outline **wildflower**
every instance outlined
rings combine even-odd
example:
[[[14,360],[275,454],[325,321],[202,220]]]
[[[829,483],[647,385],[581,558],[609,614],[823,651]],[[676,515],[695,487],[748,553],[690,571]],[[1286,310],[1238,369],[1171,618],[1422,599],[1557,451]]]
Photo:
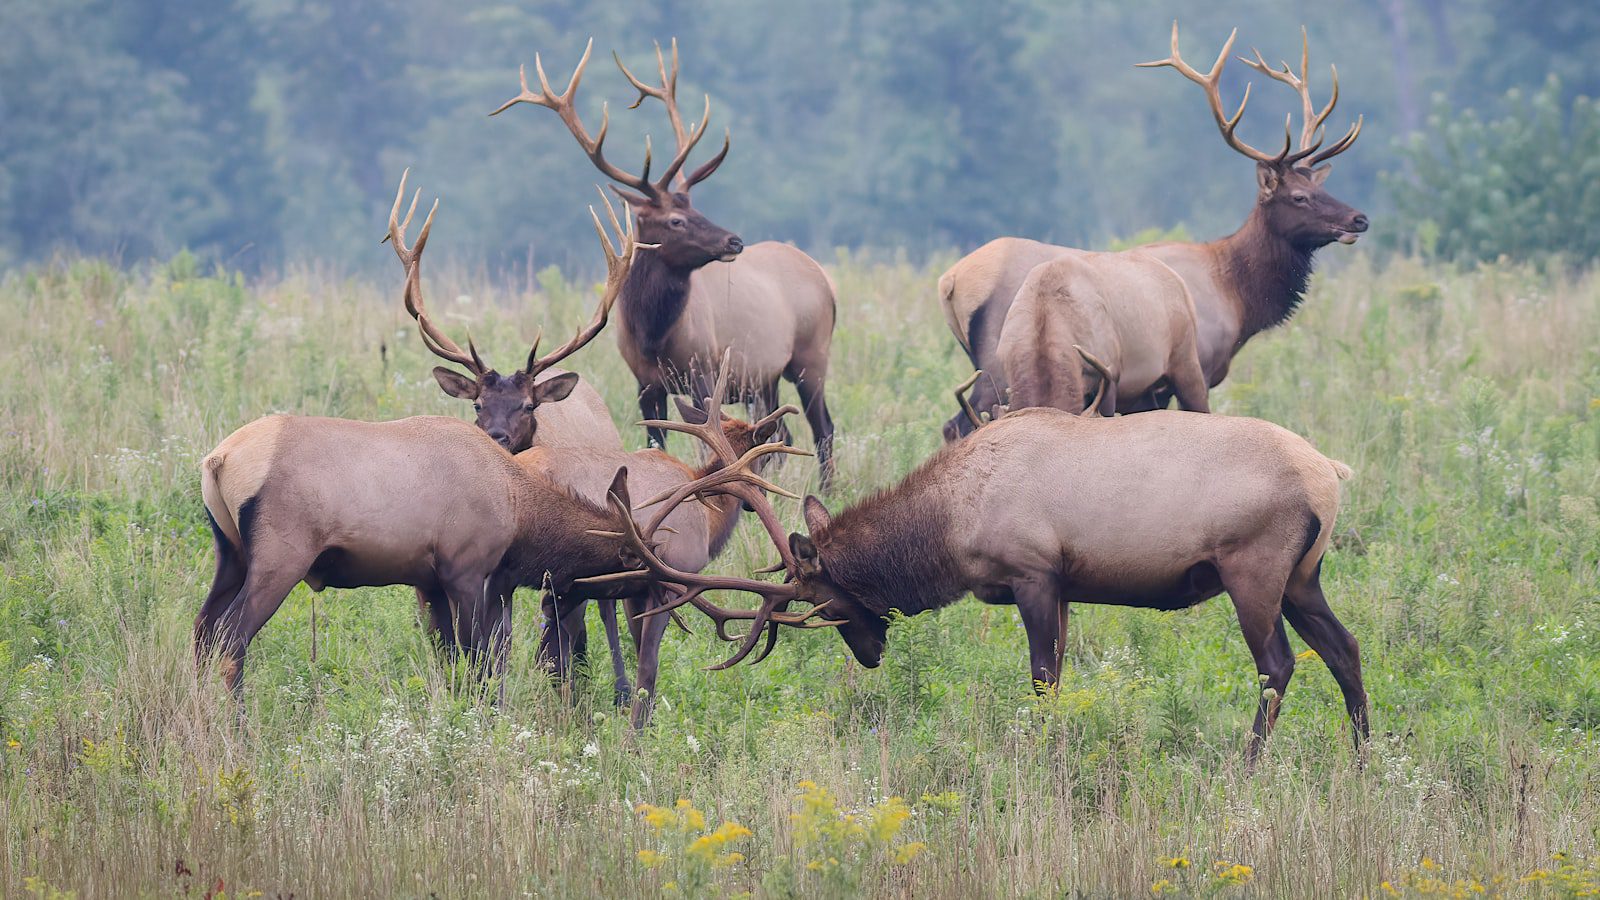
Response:
[[[1439,866],[1431,857],[1423,856],[1419,864],[1424,870],[1430,871],[1434,871],[1438,870]]]
[[[701,744],[691,733],[686,736],[686,742],[692,753],[699,754],[701,751]]]
[[[21,743],[15,739],[7,740],[7,747],[12,750],[17,750],[21,748]]]
[[[1303,662],[1321,660],[1319,655],[1314,649],[1307,649],[1296,656],[1296,660]]]
[[[1173,869],[1180,870],[1189,868],[1192,864],[1188,858],[1181,855],[1162,860],[1163,865]]]
[[[1253,867],[1247,865],[1231,863],[1226,860],[1219,860],[1214,863],[1215,876],[1218,882],[1223,884],[1242,885],[1251,881],[1253,877]]]
[[[600,752],[599,746],[593,742],[589,742],[582,749],[582,755],[587,758],[592,758],[598,756]]]
[[[1177,891],[1177,887],[1170,879],[1162,878],[1152,883],[1150,890],[1152,894],[1158,895]]]
[[[1399,896],[1400,892],[1394,886],[1390,881],[1386,880],[1380,883],[1380,888],[1387,894],[1394,896]]]
[[[894,863],[898,865],[904,865],[909,863],[926,849],[926,842],[917,841],[905,844],[895,850],[893,856]]]
[[[665,855],[657,851],[649,849],[638,850],[637,855],[639,862],[647,868],[657,868],[667,861],[668,859]]]

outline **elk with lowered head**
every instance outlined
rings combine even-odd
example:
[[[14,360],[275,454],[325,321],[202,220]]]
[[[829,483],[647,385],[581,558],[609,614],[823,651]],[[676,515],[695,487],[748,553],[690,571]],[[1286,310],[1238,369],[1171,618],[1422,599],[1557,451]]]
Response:
[[[1320,111],[1315,108],[1308,85],[1308,40],[1304,37],[1299,75],[1285,62],[1281,70],[1268,66],[1260,54],[1244,63],[1293,89],[1301,103],[1303,122],[1298,148],[1292,150],[1287,125],[1283,150],[1271,154],[1248,145],[1235,134],[1249,98],[1249,90],[1232,116],[1227,115],[1219,92],[1220,75],[1237,33],[1230,36],[1209,72],[1201,73],[1187,64],[1178,52],[1178,27],[1173,25],[1170,57],[1140,66],[1169,66],[1203,87],[1210,110],[1227,146],[1255,162],[1258,188],[1254,207],[1244,225],[1232,235],[1209,242],[1162,242],[1138,248],[1171,267],[1184,281],[1195,305],[1197,350],[1207,385],[1214,387],[1226,377],[1232,358],[1253,335],[1286,321],[1300,304],[1318,249],[1332,242],[1351,244],[1368,228],[1368,217],[1331,196],[1323,187],[1331,166],[1323,164],[1351,147],[1361,132],[1361,118],[1335,143],[1323,148],[1324,125],[1339,98],[1336,68],[1333,73],[1331,98]],[[975,366],[986,371],[973,395],[979,409],[992,408],[1006,392],[996,354],[1000,333],[1019,289],[1036,265],[1083,251],[1010,236],[990,242],[956,263],[939,281],[939,296],[949,325]],[[1118,400],[1119,410],[1129,412],[1166,406],[1173,390],[1164,386],[1153,392]],[[950,440],[971,429],[960,413],[944,427]],[[1133,302],[1130,294],[1118,294],[1117,302]]]
[[[714,422],[701,408],[677,399],[684,423],[661,420],[645,424],[697,435],[710,451],[710,460],[696,469],[654,447],[631,453],[593,449],[578,454],[559,448],[534,448],[517,456],[518,463],[563,485],[588,501],[603,504],[613,487],[613,474],[625,468],[632,486],[659,497],[698,495],[703,501],[690,505],[662,502],[646,503],[633,513],[639,527],[657,539],[656,553],[678,570],[699,572],[725,548],[754,489],[794,496],[747,470],[757,459],[777,453],[804,453],[780,443],[770,443],[784,416],[799,411],[788,405],[751,424],[719,413],[720,422]],[[638,652],[637,695],[632,712],[635,726],[648,721],[655,697],[660,649],[668,618],[644,614],[665,602],[659,587],[649,583],[643,591],[622,596],[631,634]],[[583,612],[589,599],[600,600],[602,614],[615,606],[608,600],[619,593],[612,585],[592,595],[583,584],[556,594],[553,615],[560,626],[544,630],[540,655],[564,679],[583,635]],[[613,649],[613,675],[619,704],[632,693],[619,654]],[[725,362],[715,388],[725,388],[729,370]],[[763,520],[771,529],[778,529],[776,520]]]
[[[988,602],[1017,604],[1027,636],[1033,682],[1048,686],[1058,682],[1070,601],[1178,611],[1227,591],[1263,684],[1249,751],[1253,757],[1273,726],[1295,663],[1284,626],[1285,618],[1326,663],[1339,684],[1358,739],[1368,734],[1367,707],[1356,640],[1335,617],[1320,587],[1320,570],[1340,504],[1340,482],[1352,472],[1289,431],[1260,420],[1167,411],[1119,418],[1086,418],[1037,407],[1010,413],[943,449],[898,484],[832,516],[815,496],[804,501],[807,534],[792,534],[777,546],[790,579],[785,583],[680,572],[653,555],[635,530],[627,538],[655,581],[680,587],[681,594],[663,608],[691,602],[719,622],[751,622],[728,666],[748,656],[767,629],[769,651],[778,626],[835,627],[860,664],[875,668],[884,652],[890,612],[912,615],[945,607],[970,590]],[[745,590],[764,600],[757,610],[723,610],[702,598],[707,590]],[[813,605],[793,614],[784,608],[796,600]],[[614,510],[627,507],[622,495],[611,499]]]
[[[643,418],[665,420],[668,394],[688,394],[697,399],[708,396],[721,358],[731,350],[736,375],[721,402],[750,403],[754,420],[777,409],[780,378],[794,384],[812,432],[824,490],[833,475],[832,445],[834,428],[827,405],[825,386],[836,310],[834,285],[819,264],[793,246],[769,241],[746,247],[737,235],[713,223],[691,205],[689,190],[715,172],[728,154],[730,137],[716,155],[685,176],[684,164],[709,127],[710,101],[697,125],[685,127],[676,100],[679,58],[673,42],[671,72],[657,47],[659,86],[640,81],[617,59],[618,65],[640,95],[634,107],[653,97],[664,103],[676,140],[676,152],[658,179],[650,180],[651,158],[648,142],[640,174],[629,173],[606,160],[603,149],[609,121],[604,111],[598,131],[591,137],[575,109],[575,94],[593,48],[591,39],[564,92],[554,94],[536,53],[537,92],[531,90],[523,69],[520,94],[493,111],[493,116],[521,102],[544,107],[557,113],[593,165],[613,182],[612,189],[630,205],[641,242],[656,246],[641,252],[618,303],[618,345],[639,386]],[[657,447],[665,447],[665,430],[652,426],[649,439]]]
[[[581,576],[616,570],[632,558],[616,539],[594,534],[618,527],[611,513],[525,466],[477,427],[453,418],[425,416],[380,423],[275,414],[249,423],[225,439],[201,463],[201,488],[215,540],[216,570],[213,585],[196,618],[194,637],[198,660],[220,650],[226,683],[239,690],[245,649],[297,583],[304,581],[314,589],[402,584],[415,586],[442,640],[500,668],[505,661],[513,590],[519,586],[547,586],[560,593]],[[601,230],[608,266],[607,305],[620,289],[634,250],[631,233],[623,234],[619,252]],[[403,224],[395,231],[397,246],[404,247]]]

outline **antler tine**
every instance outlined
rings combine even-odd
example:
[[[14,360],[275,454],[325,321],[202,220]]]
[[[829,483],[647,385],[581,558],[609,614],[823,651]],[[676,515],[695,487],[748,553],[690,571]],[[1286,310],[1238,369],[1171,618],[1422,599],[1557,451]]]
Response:
[[[575,96],[583,73],[591,57],[593,41],[590,37],[581,59],[575,68],[565,90],[559,95],[552,91],[539,54],[535,54],[535,67],[540,89],[537,94],[529,87],[525,65],[519,67],[520,93],[491,112],[489,116],[495,116],[519,103],[541,106],[556,112],[595,167],[613,181],[653,198],[658,196],[659,188],[649,180],[650,150],[647,140],[644,166],[641,175],[630,174],[606,160],[603,153],[603,145],[609,129],[609,114],[606,106],[602,106],[602,123],[591,139],[575,108]]]
[[[1176,19],[1173,24],[1171,40],[1171,55],[1165,59],[1135,64],[1139,67],[1172,67],[1186,78],[1200,85],[1205,92],[1209,107],[1226,143],[1238,152],[1259,162],[1272,163],[1279,161],[1279,157],[1259,150],[1246,143],[1235,134],[1250,98],[1250,87],[1248,83],[1239,107],[1231,117],[1226,115],[1220,94],[1220,75],[1237,36],[1237,27],[1232,31],[1210,70],[1203,74],[1196,70],[1182,59],[1179,49],[1179,29]]]
[[[403,221],[399,218],[399,211],[404,199],[409,172],[409,168],[403,171],[396,197],[390,213],[388,233],[384,239],[391,243],[405,270],[405,283],[403,291],[403,305],[416,322],[425,347],[436,356],[464,367],[477,379],[488,371],[469,340],[469,351],[464,351],[433,324],[427,312],[422,293],[420,274],[420,259],[430,235],[433,221],[439,205],[437,198],[432,205],[414,244],[406,246],[406,231],[412,222],[420,196],[420,188],[415,192]]]
[[[709,161],[687,176],[681,175],[681,170],[689,155],[708,129],[710,114],[710,99],[706,95],[704,111],[700,121],[692,128],[685,128],[676,98],[679,70],[679,58],[676,37],[671,42],[672,63],[669,75],[659,42],[655,43],[660,87],[645,83],[633,74],[614,50],[613,55],[618,67],[639,95],[629,109],[636,109],[648,98],[658,99],[664,104],[676,142],[677,151],[661,178],[655,184],[658,189],[685,191],[711,174],[728,154],[732,134],[727,134],[722,149]]]
[[[972,423],[975,428],[982,428],[986,423],[979,413],[972,405],[967,394],[982,376],[985,372],[979,368],[967,379],[955,388],[954,395],[964,413]]]
[[[1347,150],[1355,141],[1361,132],[1364,116],[1358,115],[1358,119],[1341,139],[1329,148],[1311,157],[1308,164],[1313,167]]]
[[[605,204],[611,224],[617,230],[620,252],[613,244],[593,206],[589,210],[607,263],[607,278],[604,293],[591,320],[568,341],[547,354],[538,357],[538,348],[543,329],[534,340],[526,369],[530,377],[535,376],[566,358],[587,344],[604,329],[611,311],[625,284],[633,262],[636,246],[634,242],[631,216],[626,230],[621,225],[609,200],[602,192],[601,197]]]
[[[731,373],[731,365],[732,345],[726,348],[719,364],[718,371],[710,396],[703,398],[706,404],[707,413],[720,410],[724,399],[728,396],[727,387]]]
[[[1337,67],[1330,64],[1331,86],[1329,100],[1320,111],[1316,110],[1309,89],[1309,41],[1307,29],[1302,26],[1302,51],[1299,74],[1295,74],[1286,60],[1281,62],[1281,70],[1268,65],[1260,51],[1252,48],[1255,60],[1238,57],[1244,64],[1295,90],[1301,102],[1302,128],[1298,147],[1292,154],[1286,149],[1276,162],[1294,165],[1314,155],[1312,166],[1345,150],[1354,140],[1350,132],[1332,147],[1318,154],[1325,135],[1325,124],[1336,106],[1340,95]],[[1358,126],[1352,126],[1352,131],[1358,131]]]
[[[793,404],[785,404],[751,425],[752,429],[757,431],[780,420],[785,416],[793,414],[798,415],[801,411],[799,407]],[[813,455],[807,453],[804,455]]]

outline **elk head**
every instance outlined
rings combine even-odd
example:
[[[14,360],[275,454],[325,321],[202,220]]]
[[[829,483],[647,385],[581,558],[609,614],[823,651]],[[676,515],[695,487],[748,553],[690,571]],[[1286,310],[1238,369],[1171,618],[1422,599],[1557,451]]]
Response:
[[[672,62],[669,74],[660,46],[656,46],[660,86],[642,82],[614,55],[617,65],[640,95],[629,109],[636,109],[649,97],[664,103],[676,141],[676,153],[658,180],[650,180],[651,148],[647,137],[642,171],[636,175],[623,170],[606,160],[602,151],[609,124],[608,111],[603,107],[601,126],[591,138],[574,108],[575,94],[592,51],[591,38],[563,93],[553,93],[537,53],[535,63],[539,92],[530,90],[524,65],[519,71],[522,92],[489,114],[494,116],[520,102],[541,106],[556,112],[594,166],[612,182],[612,189],[630,205],[641,242],[658,245],[658,258],[673,269],[692,270],[715,260],[732,261],[745,247],[739,236],[716,225],[692,207],[688,191],[716,171],[730,150],[730,136],[726,133],[723,147],[714,157],[686,175],[681,172],[690,153],[705,134],[709,124],[710,102],[706,96],[703,116],[697,125],[686,129],[679,112],[676,97],[679,63],[675,38],[672,44]]]
[[[1232,116],[1226,115],[1219,90],[1221,72],[1238,32],[1234,29],[1210,70],[1203,74],[1186,63],[1180,56],[1178,25],[1174,21],[1171,39],[1171,55],[1166,59],[1136,64],[1141,67],[1172,67],[1204,89],[1210,109],[1227,145],[1257,163],[1257,210],[1270,232],[1280,236],[1298,248],[1313,250],[1332,242],[1353,243],[1368,227],[1368,217],[1324,191],[1323,184],[1332,167],[1323,163],[1350,148],[1361,132],[1361,116],[1337,142],[1323,149],[1324,125],[1339,99],[1337,69],[1332,67],[1331,95],[1326,105],[1317,112],[1310,95],[1308,81],[1309,43],[1303,28],[1302,57],[1298,76],[1285,61],[1281,70],[1269,66],[1258,50],[1253,60],[1240,56],[1242,63],[1295,90],[1302,104],[1302,127],[1298,148],[1292,149],[1291,117],[1286,118],[1284,147],[1274,155],[1245,144],[1235,133],[1251,94],[1248,84],[1241,102]]]
[[[514,455],[531,447],[537,428],[536,411],[540,405],[564,400],[578,384],[579,376],[568,371],[540,381],[539,375],[588,343],[601,331],[628,275],[636,246],[631,228],[624,231],[608,201],[606,206],[612,227],[619,233],[620,249],[613,244],[592,206],[590,210],[607,262],[607,280],[603,297],[591,321],[566,343],[541,357],[538,351],[542,331],[535,339],[523,368],[506,376],[486,365],[469,336],[465,352],[433,324],[424,304],[420,282],[420,260],[438,204],[436,199],[413,246],[407,246],[405,232],[412,220],[421,190],[414,194],[403,222],[399,215],[409,169],[402,177],[389,220],[388,236],[406,272],[404,302],[406,310],[416,321],[424,343],[432,353],[467,370],[467,375],[442,366],[433,368],[434,377],[446,395],[473,402],[478,427]]]

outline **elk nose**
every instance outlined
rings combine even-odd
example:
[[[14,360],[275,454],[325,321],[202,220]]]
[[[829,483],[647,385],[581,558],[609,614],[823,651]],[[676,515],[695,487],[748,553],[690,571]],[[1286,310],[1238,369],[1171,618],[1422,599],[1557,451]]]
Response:
[[[1369,226],[1369,221],[1367,216],[1358,212],[1351,221],[1351,231],[1359,233],[1367,230]]]
[[[736,235],[730,235],[725,244],[725,251],[729,254],[738,254],[745,248],[742,239]]]
[[[490,437],[503,447],[509,448],[511,442],[510,437],[506,432],[498,430],[490,430],[488,433]]]

